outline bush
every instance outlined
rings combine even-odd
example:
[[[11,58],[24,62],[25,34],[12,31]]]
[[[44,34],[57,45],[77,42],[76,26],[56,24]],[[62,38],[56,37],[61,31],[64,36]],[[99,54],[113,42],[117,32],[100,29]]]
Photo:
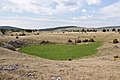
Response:
[[[11,36],[14,36],[12,33]]]
[[[75,40],[75,43],[81,43],[81,40]]]
[[[17,37],[16,35],[16,39],[19,39],[18,35]]]
[[[24,33],[20,34],[18,35],[20,36],[26,36],[26,34]]]
[[[69,38],[68,43],[72,43],[72,39],[71,41]]]
[[[44,40],[39,43],[41,44],[49,44],[51,42],[47,41],[44,41]]]
[[[119,43],[119,42],[116,38],[115,40],[114,38],[113,43]]]
[[[89,42],[95,42],[94,39],[90,39]]]
[[[86,40],[83,40],[83,42],[88,42],[88,39],[84,39]]]
[[[103,29],[102,32],[106,32],[106,29]]]
[[[115,56],[113,57],[115,58],[119,58],[119,56],[117,55]]]
[[[71,57],[70,59],[69,57],[68,61],[72,61]]]

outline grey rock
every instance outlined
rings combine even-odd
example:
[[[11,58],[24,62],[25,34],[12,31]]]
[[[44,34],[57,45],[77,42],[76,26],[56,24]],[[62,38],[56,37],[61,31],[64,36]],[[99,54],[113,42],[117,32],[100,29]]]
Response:
[[[5,48],[15,51],[16,51],[15,47],[14,46],[7,43],[3,43],[2,47]]]

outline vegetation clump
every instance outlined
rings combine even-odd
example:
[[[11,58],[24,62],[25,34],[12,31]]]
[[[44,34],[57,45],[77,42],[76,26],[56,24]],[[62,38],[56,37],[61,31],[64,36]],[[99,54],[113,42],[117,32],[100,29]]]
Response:
[[[18,35],[17,37],[16,35],[16,39],[19,39]]]
[[[94,39],[91,38],[89,41],[90,42],[95,42]]]
[[[41,44],[49,44],[51,42],[47,41],[44,41],[44,40],[39,43]]]
[[[82,41],[85,42],[85,43],[89,41],[90,40],[86,39]]]
[[[119,58],[119,56],[117,55],[115,56],[113,57],[115,58]]]
[[[113,40],[114,45],[115,43],[119,43],[120,42],[116,39]]]
[[[71,57],[70,59],[69,57],[68,61],[72,61]]]
[[[75,43],[81,43],[81,40],[75,40]]]
[[[72,43],[73,41],[69,39],[68,42],[68,43]]]

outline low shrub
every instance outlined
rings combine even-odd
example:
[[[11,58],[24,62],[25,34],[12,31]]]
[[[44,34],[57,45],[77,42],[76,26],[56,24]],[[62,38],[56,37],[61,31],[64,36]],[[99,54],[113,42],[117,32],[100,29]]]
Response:
[[[81,43],[81,40],[75,40],[75,43]]]
[[[116,39],[113,40],[114,45],[115,43],[119,43],[120,42]]]
[[[71,57],[70,59],[69,57],[68,61],[72,61]]]
[[[18,35],[17,37],[16,35],[16,39],[19,39]]]
[[[91,38],[89,41],[90,42],[95,42],[94,39]]]
[[[39,43],[41,44],[49,44],[51,42],[47,41],[44,41],[44,40]]]
[[[12,33],[11,36],[14,36]]]
[[[20,34],[18,35],[20,36],[26,36],[26,34],[24,33]]]
[[[68,43],[72,43],[72,39],[71,41],[69,38]]]
[[[113,57],[115,58],[119,58],[119,56],[117,55],[115,56]]]
[[[84,39],[86,40],[83,40],[83,42],[88,42],[88,39]]]

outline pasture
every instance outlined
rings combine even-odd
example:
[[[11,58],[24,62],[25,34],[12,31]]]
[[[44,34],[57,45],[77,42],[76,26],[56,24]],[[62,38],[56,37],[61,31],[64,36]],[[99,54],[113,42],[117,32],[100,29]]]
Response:
[[[20,51],[26,53],[26,54],[35,55],[43,58],[55,60],[64,60],[73,59],[80,58],[86,56],[91,55],[96,53],[97,49],[100,45],[100,42],[96,42],[94,43],[82,44],[76,45],[70,44],[72,45],[58,44],[47,44],[43,45],[45,44],[39,45],[31,45],[20,48]]]

